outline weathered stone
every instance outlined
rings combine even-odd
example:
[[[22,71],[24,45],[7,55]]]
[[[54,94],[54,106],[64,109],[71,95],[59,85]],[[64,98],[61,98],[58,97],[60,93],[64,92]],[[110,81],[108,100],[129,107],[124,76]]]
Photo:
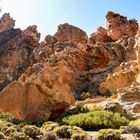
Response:
[[[54,36],[57,40],[57,41],[61,42],[70,41],[81,43],[81,44],[86,45],[88,38],[86,33],[79,28],[73,26],[66,23],[61,25],[60,26],[59,24],[58,29],[55,35]]]
[[[105,28],[101,27],[100,26],[97,30],[97,32],[91,34],[90,38],[89,39],[89,44],[92,45],[96,43],[97,42],[102,42],[106,43],[107,42],[111,42],[112,40],[111,39],[107,34],[107,30]]]
[[[128,87],[123,88],[118,90],[118,94],[119,94],[118,100],[121,100],[131,102],[140,102],[140,85],[138,84],[134,84]]]
[[[100,93],[104,95],[116,94],[117,93],[117,89],[124,87],[130,86],[135,80],[135,75],[132,71],[128,70],[126,71],[120,71],[108,76],[105,82],[101,83],[99,89]]]
[[[18,78],[28,67],[32,65],[35,61],[32,56],[33,56],[32,53],[33,49],[37,46],[39,41],[40,35],[37,31],[36,28],[38,27],[34,26],[31,26],[26,29],[27,30],[22,31],[19,29],[13,29],[14,24],[10,23],[12,22],[10,16],[6,14],[1,20],[3,22],[7,22],[9,23],[5,23],[5,29],[7,25],[7,29],[3,30],[5,31],[0,33],[0,90],[1,90],[10,83]],[[6,19],[6,20],[3,19],[7,18]],[[11,21],[6,21],[9,20]]]
[[[14,28],[15,24],[15,21],[11,18],[9,13],[5,13],[1,19],[0,20],[0,33],[6,31],[10,30],[10,29]]]
[[[138,28],[138,24],[136,20],[132,19],[134,20],[127,20],[127,17],[122,16],[119,14],[112,12],[108,12],[106,16],[107,20],[107,34],[110,38],[111,36],[111,39],[115,41],[119,39],[124,36],[135,36],[137,32]]]

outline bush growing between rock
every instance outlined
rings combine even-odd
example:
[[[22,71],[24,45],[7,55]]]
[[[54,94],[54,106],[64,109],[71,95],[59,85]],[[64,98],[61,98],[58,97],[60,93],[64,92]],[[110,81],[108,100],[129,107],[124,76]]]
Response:
[[[0,112],[0,119],[5,121],[12,122],[13,122],[14,118],[12,114],[7,112],[6,113]]]
[[[98,104],[96,104],[92,105],[94,104],[86,106],[87,109],[92,112],[95,111],[100,111],[104,110],[104,107]]]
[[[129,121],[130,120],[128,120],[124,117],[117,113],[115,113],[107,111],[93,111],[95,112],[82,113],[74,115],[68,117],[64,117],[62,120],[62,124],[63,123],[67,125],[76,126],[83,128],[85,130],[96,130],[108,128],[118,129],[122,126],[124,126],[128,125]]]
[[[88,98],[92,98],[93,96],[94,95],[89,92],[84,92],[80,95],[79,100],[86,100]]]
[[[97,140],[121,140],[121,132],[119,130],[109,129],[103,129],[99,130],[99,131],[97,135]]]

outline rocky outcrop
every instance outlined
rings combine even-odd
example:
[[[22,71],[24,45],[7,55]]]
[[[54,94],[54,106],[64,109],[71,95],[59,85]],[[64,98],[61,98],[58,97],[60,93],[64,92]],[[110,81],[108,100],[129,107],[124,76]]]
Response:
[[[7,85],[13,81],[18,79],[19,76],[30,66],[35,62],[33,58],[32,52],[34,48],[38,46],[40,37],[40,35],[37,31],[36,28],[38,27],[34,26],[31,26],[26,29],[27,30],[22,31],[19,29],[14,29],[14,24],[11,23],[15,22],[10,18],[9,14],[5,14],[1,20],[1,21],[5,26],[0,25],[1,26],[0,28],[4,30],[0,34],[0,90],[1,90]],[[7,22],[6,23],[6,24],[3,23]]]
[[[111,42],[112,40],[107,34],[107,30],[105,28],[101,27],[100,26],[97,30],[97,32],[91,34],[91,35],[89,39],[89,45],[92,45],[96,43],[97,42],[102,42],[106,43],[107,42]]]
[[[127,20],[127,17],[122,16],[119,14],[112,12],[108,12],[106,16],[107,20],[107,34],[110,38],[111,36],[111,39],[115,41],[123,37],[124,36],[135,36],[137,32],[138,28],[138,24],[136,20],[130,19],[132,20]]]
[[[1,19],[0,20],[0,33],[3,32],[7,31],[13,28],[14,28],[15,24],[15,21],[11,18],[9,13],[5,13]]]
[[[80,106],[88,103],[93,104],[101,103],[106,110],[114,110],[124,115],[131,117],[139,116],[139,102],[135,99],[139,97],[139,86],[131,86],[137,80],[138,82],[139,68],[139,56],[140,52],[139,45],[139,30],[136,36],[138,25],[135,20],[127,20],[127,18],[111,12],[107,13],[107,19],[108,25],[107,29],[100,27],[95,34],[94,32],[89,39],[84,31],[74,26],[67,24],[61,24],[55,34],[46,36],[45,40],[39,43],[39,34],[36,29],[36,26],[31,26],[22,32],[20,29],[13,29],[0,33],[0,59],[0,84],[1,89],[0,98],[0,111],[8,111],[13,113],[16,118],[34,121],[46,120],[58,117],[66,108],[75,102],[75,98],[79,96],[84,90],[84,92],[88,91],[96,96],[106,96],[98,99],[90,99],[84,102],[79,102]],[[131,111],[127,108],[130,104]],[[132,99],[133,93],[135,100]],[[108,95],[112,98],[107,99]],[[137,91],[133,92],[135,87]],[[112,97],[113,93],[116,97]]]
[[[84,45],[88,44],[87,43],[88,38],[86,33],[80,29],[76,27],[70,25],[66,23],[66,24],[59,25],[58,28],[58,29],[55,35],[54,36],[57,40],[59,42],[71,41],[83,44]]]

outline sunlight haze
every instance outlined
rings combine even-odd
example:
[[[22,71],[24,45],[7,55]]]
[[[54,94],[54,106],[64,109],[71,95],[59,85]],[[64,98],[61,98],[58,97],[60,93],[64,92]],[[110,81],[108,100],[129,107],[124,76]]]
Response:
[[[16,21],[16,27],[21,27],[19,28],[24,29],[27,27],[31,25],[37,25],[39,31],[42,35],[42,40],[46,35],[51,34],[53,35],[56,31],[59,24],[68,23],[78,27],[82,29],[87,32],[88,36],[89,35],[93,32],[95,32],[99,25],[100,26],[106,27],[106,22],[105,17],[106,13],[111,10],[112,11],[117,12],[128,17],[129,18],[136,18],[139,22],[140,18],[140,15],[139,17],[140,10],[139,6],[140,2],[139,0],[127,0],[127,4],[126,5],[126,0],[116,0],[118,1],[110,0],[103,1],[99,0],[47,0],[0,0],[0,3],[2,11],[0,15],[8,11],[11,15]]]

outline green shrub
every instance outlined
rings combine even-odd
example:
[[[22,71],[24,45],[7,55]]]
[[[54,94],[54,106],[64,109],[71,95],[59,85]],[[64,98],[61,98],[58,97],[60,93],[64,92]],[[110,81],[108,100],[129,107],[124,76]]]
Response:
[[[17,131],[15,128],[11,127],[10,127],[3,132],[5,134],[3,135],[9,136],[13,133]]]
[[[104,110],[104,107],[98,104],[94,104],[96,105],[90,105],[86,107],[92,112],[95,111],[100,111]]]
[[[41,128],[45,130],[46,131],[51,131],[55,128],[59,126],[59,124],[55,122],[48,121],[48,122],[43,123],[43,124]]]
[[[88,140],[88,136],[86,132],[82,131],[80,131],[76,130],[78,131],[73,131],[72,134],[72,139],[75,140]]]
[[[71,106],[71,107],[64,111],[64,112],[58,120],[59,123],[61,123],[61,119],[68,116],[75,115],[73,114],[86,113],[90,111],[86,108],[78,106]]]
[[[57,133],[55,133],[51,131],[49,132],[47,132],[44,137],[46,137],[43,139],[50,140],[58,140],[58,138],[56,134]]]
[[[36,138],[40,133],[40,129],[38,127],[31,125],[27,125],[25,126],[24,126],[22,130],[23,130],[23,134],[24,133],[30,137],[32,138]]]
[[[1,132],[0,133],[0,140],[7,140],[6,136]]]
[[[103,129],[99,130],[99,131],[97,135],[97,140],[121,140],[121,132],[119,130],[109,129]]]
[[[137,120],[131,121],[130,121],[129,125],[132,126],[130,125],[135,126],[139,126],[140,128],[140,119]]]
[[[10,122],[13,122],[14,118],[12,114],[7,112],[3,113],[5,112],[0,112],[0,119],[3,120]]]
[[[67,125],[76,126],[83,128],[85,130],[96,130],[108,128],[118,129],[122,126],[124,126],[128,125],[129,121],[130,120],[128,120],[124,117],[117,113],[115,113],[107,111],[93,111],[95,112],[82,113],[74,115],[68,117],[64,117],[62,120],[62,124],[63,123]]]
[[[63,126],[58,127],[54,129],[54,132],[61,138],[71,138],[71,128],[72,127],[68,126],[63,125]]]
[[[84,92],[80,95],[79,99],[82,100],[86,100],[88,98],[92,98],[93,96],[94,95],[88,92]]]
[[[14,132],[13,134],[12,132],[11,138],[15,140],[29,140],[29,135],[28,137],[25,133],[19,132]]]

